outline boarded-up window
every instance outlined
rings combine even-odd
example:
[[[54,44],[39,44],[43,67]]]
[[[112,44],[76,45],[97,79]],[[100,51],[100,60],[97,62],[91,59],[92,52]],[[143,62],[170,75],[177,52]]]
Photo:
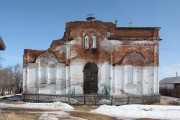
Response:
[[[86,34],[84,38],[84,44],[85,50],[88,50],[89,48],[89,36]]]
[[[48,67],[48,76],[49,84],[55,84],[56,82],[56,69],[55,64],[56,63],[52,62],[53,63],[49,62]]]
[[[92,37],[93,42],[92,47],[94,50],[96,47],[96,36],[94,34]]]
[[[40,84],[46,84],[46,63],[40,63],[39,73],[39,77],[40,81],[39,80]]]
[[[130,65],[125,66],[127,67],[127,74],[128,84],[133,84],[133,67],[134,66]]]
[[[142,84],[142,70],[143,68],[142,67],[138,67],[137,74],[137,84]]]

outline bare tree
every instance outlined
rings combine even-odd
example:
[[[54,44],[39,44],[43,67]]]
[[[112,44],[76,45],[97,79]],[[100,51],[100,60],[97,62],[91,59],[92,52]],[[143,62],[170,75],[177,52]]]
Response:
[[[14,85],[15,91],[16,94],[21,92],[22,76],[22,69],[20,65],[21,64],[18,64],[14,66],[13,69]]]
[[[10,94],[11,94],[13,86],[13,80],[12,82],[13,77],[12,68],[10,67],[6,67],[8,68],[1,69],[0,74],[0,89],[1,95]]]
[[[22,77],[22,70],[20,64],[17,64],[17,65],[4,68],[1,67],[0,72],[0,93],[1,95],[10,94],[16,94],[20,92]]]

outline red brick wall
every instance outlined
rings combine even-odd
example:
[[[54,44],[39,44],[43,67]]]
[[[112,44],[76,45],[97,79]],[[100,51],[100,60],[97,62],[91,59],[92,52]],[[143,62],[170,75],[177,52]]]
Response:
[[[66,23],[66,27],[63,39],[53,41],[50,47],[47,51],[48,51],[55,54],[54,55],[58,58],[60,62],[65,62],[66,58],[66,54],[65,53],[61,53],[61,55],[58,51],[54,51],[57,46],[63,45],[67,42],[65,41],[70,41],[74,39],[76,39],[76,41],[81,41],[77,44],[71,45],[71,51],[76,51],[77,55],[69,60],[68,59],[67,66],[72,61],[78,58],[85,59],[87,63],[88,62],[102,63],[106,60],[107,60],[113,65],[118,64],[127,54],[135,51],[143,56],[145,60],[147,66],[154,66],[152,65],[158,66],[159,64],[159,57],[158,48],[156,53],[154,50],[155,45],[159,46],[159,28],[117,28],[115,24],[110,22],[105,22],[94,20],[96,21],[80,21],[70,22]],[[117,48],[112,47],[110,53],[108,53],[100,47],[100,42],[105,39],[104,38],[110,39],[114,39],[118,40],[122,42],[122,46],[117,46]],[[92,48],[87,51],[85,51],[84,46],[84,35],[87,34],[91,36],[95,34],[97,38],[97,50],[93,52]],[[35,62],[35,61],[40,54],[46,52],[44,51],[29,50],[25,49],[24,54],[24,64],[27,64],[29,62]],[[140,41],[138,40],[153,41],[154,39],[154,45],[152,44],[139,45],[135,47],[129,44],[133,41]],[[92,46],[92,38],[90,37],[90,46]],[[29,59],[27,59],[27,56],[29,56]]]

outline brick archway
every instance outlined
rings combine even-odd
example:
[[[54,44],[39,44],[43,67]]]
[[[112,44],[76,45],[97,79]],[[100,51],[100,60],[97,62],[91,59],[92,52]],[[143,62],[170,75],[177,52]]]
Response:
[[[83,90],[84,92],[82,93],[87,94],[97,94],[98,90],[98,68],[96,64],[94,63],[87,63],[84,67],[83,74],[84,72],[84,77]]]

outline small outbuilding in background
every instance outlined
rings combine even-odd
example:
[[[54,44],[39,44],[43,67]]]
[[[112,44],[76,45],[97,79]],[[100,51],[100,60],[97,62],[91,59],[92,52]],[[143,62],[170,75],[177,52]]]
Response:
[[[165,96],[169,96],[173,97],[180,98],[180,77],[178,76],[174,77],[171,77],[162,79],[159,83],[160,90],[160,94]]]

